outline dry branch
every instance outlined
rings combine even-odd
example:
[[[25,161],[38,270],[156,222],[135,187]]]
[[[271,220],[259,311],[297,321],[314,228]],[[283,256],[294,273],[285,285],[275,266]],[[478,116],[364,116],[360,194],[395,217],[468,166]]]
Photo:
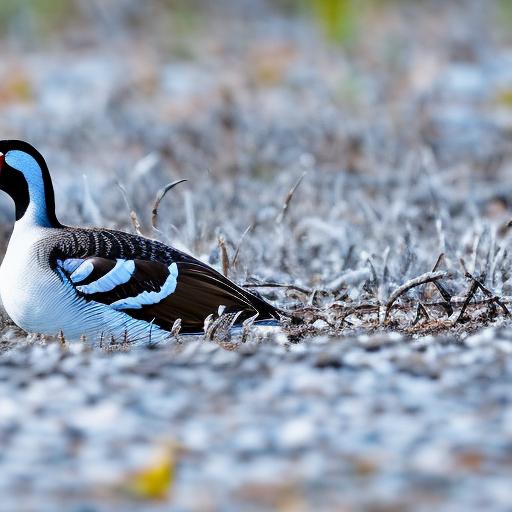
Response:
[[[434,281],[433,284],[434,284],[444,300],[441,304],[446,311],[448,318],[453,314],[453,308],[451,304],[452,296],[442,284],[438,281]],[[444,259],[444,253],[441,253],[438,258],[432,270],[433,273],[438,270],[440,266]]]
[[[289,206],[291,200],[295,192],[300,184],[307,173],[306,170],[299,178],[293,187],[289,191],[286,197],[281,211],[276,219],[276,223],[279,224],[283,221]]]
[[[235,267],[237,263],[242,243],[247,234],[254,228],[254,224],[250,224],[246,229],[241,236],[235,251],[232,262],[232,266]]]
[[[258,316],[258,314],[255,314],[255,315],[245,320],[242,324],[241,339],[241,343],[246,343],[252,327]]]
[[[140,222],[136,213],[133,209],[130,212],[130,219],[133,227],[137,235],[143,235],[142,230],[142,228]]]
[[[466,310],[478,287],[477,281],[473,280],[470,286],[461,310],[455,321],[455,323],[457,323],[461,321]]]
[[[420,302],[418,302],[415,319],[413,321],[411,325],[414,326],[418,324],[421,319],[421,318],[425,318],[427,321],[431,319],[424,305]]]
[[[446,277],[448,273],[444,271],[440,271],[436,272],[428,272],[408,281],[396,289],[390,296],[387,303],[384,318],[384,323],[386,323],[391,309],[395,301],[402,295],[411,289],[415,287],[442,279]]]
[[[444,253],[440,253],[432,270],[434,272],[438,270],[444,258]]]
[[[224,237],[220,236],[218,238],[218,244],[220,252],[221,264],[222,270],[222,274],[226,277],[228,276],[230,265],[228,253],[227,254],[227,249]]]
[[[168,192],[177,185],[188,180],[182,179],[170,183],[160,189],[157,193],[152,211],[152,217],[151,221],[153,229],[157,229],[156,220],[157,222],[158,211],[160,203]]]
[[[362,269],[350,270],[345,272],[341,275],[336,278],[326,285],[326,288],[330,291],[335,292],[339,290],[344,286],[351,285],[355,285],[370,278],[371,276],[371,272],[369,268],[364,268]]]
[[[181,329],[182,323],[182,322],[181,318],[177,318],[174,322],[170,332],[172,333],[170,334],[176,338],[178,338]]]
[[[510,311],[502,300],[498,296],[491,292],[488,288],[483,285],[483,283],[469,272],[466,271],[465,276],[472,281],[470,289],[463,306],[459,316],[457,318],[456,323],[462,319],[468,305],[471,300],[476,292],[478,288],[488,297],[491,303],[496,303],[503,311],[507,316],[510,316]]]
[[[127,192],[124,186],[119,182],[115,182],[120,190],[123,197],[126,205],[130,213],[129,212],[131,222],[136,234],[142,235],[142,228],[137,215],[130,203]]]
[[[296,285],[290,284],[284,284],[272,282],[266,283],[246,283],[242,284],[242,287],[249,288],[282,288],[295,290],[308,295],[312,293],[312,290],[301,287]]]

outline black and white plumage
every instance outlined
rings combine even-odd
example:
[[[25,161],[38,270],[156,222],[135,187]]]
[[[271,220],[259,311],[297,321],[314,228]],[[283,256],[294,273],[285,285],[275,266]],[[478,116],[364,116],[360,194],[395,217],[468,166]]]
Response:
[[[235,325],[256,315],[257,321],[277,321],[280,316],[278,310],[257,295],[241,288],[209,266],[186,254],[155,240],[109,229],[69,227],[61,224],[56,217],[52,182],[44,159],[34,147],[23,141],[0,141],[0,187],[14,199],[16,210],[16,222],[0,271],[0,293],[4,307],[16,324],[28,331],[52,335],[62,332],[67,339],[79,339],[82,335],[93,341],[106,336],[118,339],[159,342],[167,339],[176,320],[181,318],[181,333],[199,333],[203,331],[205,318],[216,313],[222,305],[225,312],[238,313]]]

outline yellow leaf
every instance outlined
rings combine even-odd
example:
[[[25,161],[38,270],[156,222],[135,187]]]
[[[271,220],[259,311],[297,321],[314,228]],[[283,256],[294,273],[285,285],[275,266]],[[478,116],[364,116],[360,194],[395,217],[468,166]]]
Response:
[[[140,499],[155,500],[162,500],[167,498],[173,483],[175,470],[175,458],[173,449],[167,448],[152,464],[147,467],[142,469],[127,477],[126,481],[123,483],[122,487],[127,493]]]
[[[357,2],[353,0],[317,0],[313,3],[321,24],[328,38],[334,41],[338,41],[346,43],[353,39],[357,29],[356,27],[360,13],[361,1]]]
[[[10,74],[4,79],[0,85],[0,104],[16,102],[28,102],[33,99],[33,94],[30,82],[28,77],[23,70],[14,68]]]
[[[498,104],[508,107],[512,107],[512,89],[505,89],[501,91],[500,91],[496,98]]]

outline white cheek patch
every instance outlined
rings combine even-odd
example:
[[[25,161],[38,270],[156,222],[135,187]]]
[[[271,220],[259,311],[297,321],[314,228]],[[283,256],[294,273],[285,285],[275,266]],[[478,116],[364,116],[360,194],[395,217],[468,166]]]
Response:
[[[176,263],[173,263],[168,267],[169,275],[161,288],[158,292],[154,291],[151,292],[145,291],[134,297],[131,297],[113,302],[110,306],[111,307],[116,310],[135,309],[140,309],[144,306],[147,306],[157,304],[173,293],[175,290],[177,285],[178,269]]]
[[[119,285],[127,283],[132,276],[135,270],[135,262],[132,260],[126,260],[118,259],[115,266],[108,272],[97,280],[89,284],[81,286],[77,286],[77,290],[82,293],[87,294],[104,293],[112,290]]]

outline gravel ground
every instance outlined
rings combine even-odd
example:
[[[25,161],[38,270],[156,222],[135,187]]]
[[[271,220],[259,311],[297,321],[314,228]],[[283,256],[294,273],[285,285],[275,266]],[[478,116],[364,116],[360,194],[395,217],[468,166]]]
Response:
[[[409,338],[396,333],[340,337],[316,336],[291,346],[284,336],[268,336],[232,351],[202,340],[188,341],[179,347],[102,353],[77,344],[63,347],[58,342],[12,349],[0,359],[2,466],[3,510],[94,510],[129,509],[168,510],[168,502],[137,496],[145,502],[132,501],[131,476],[168,458],[175,465],[170,502],[175,510],[471,510],[507,510],[511,501],[510,478],[512,463],[510,388],[512,381],[512,334],[509,328],[488,328],[476,335]]]
[[[3,39],[1,64],[10,71],[0,85],[1,136],[31,140],[46,156],[55,180],[58,213],[64,222],[138,230],[195,254],[294,313],[280,328],[246,328],[242,334],[210,330],[208,337],[178,337],[166,346],[135,348],[125,344],[97,346],[24,334],[4,318],[0,337],[0,510],[86,511],[129,510],[231,511],[274,510],[510,510],[512,506],[512,407],[509,390],[512,378],[511,280],[512,152],[512,46],[505,2],[408,2],[368,3],[349,42],[328,42],[314,18],[267,1],[221,1],[193,10],[173,10],[170,18],[157,0],[144,10],[137,1],[124,0],[104,8],[84,3],[60,30],[16,30],[30,13],[19,12]],[[180,177],[189,180],[166,195],[153,222],[150,214],[159,188]],[[13,206],[0,202],[0,243],[5,246],[11,227]]]

